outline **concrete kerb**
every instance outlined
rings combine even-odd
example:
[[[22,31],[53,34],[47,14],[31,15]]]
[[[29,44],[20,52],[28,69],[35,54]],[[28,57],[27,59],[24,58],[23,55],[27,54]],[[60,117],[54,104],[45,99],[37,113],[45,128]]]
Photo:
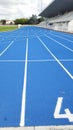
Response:
[[[7,127],[9,128],[6,127],[4,128],[0,128],[0,130],[34,130],[34,127]]]
[[[69,125],[71,126],[42,126],[36,127],[38,126],[34,127],[24,127],[12,128],[14,127],[8,128],[0,128],[0,130],[73,130],[73,125]]]

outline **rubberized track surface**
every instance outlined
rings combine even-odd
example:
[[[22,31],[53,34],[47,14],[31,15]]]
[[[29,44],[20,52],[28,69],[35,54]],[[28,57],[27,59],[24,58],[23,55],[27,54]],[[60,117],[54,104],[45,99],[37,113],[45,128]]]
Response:
[[[24,27],[15,31],[9,32],[0,33],[0,125],[1,127],[12,126],[44,126],[55,125],[72,125],[73,123],[73,35],[44,29],[36,27],[31,27],[27,26],[29,27]]]

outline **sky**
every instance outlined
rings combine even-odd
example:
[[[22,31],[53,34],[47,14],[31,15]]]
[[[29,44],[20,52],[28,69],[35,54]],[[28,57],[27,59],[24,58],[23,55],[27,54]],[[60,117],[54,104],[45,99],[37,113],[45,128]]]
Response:
[[[37,15],[37,17],[39,13],[50,4],[52,0],[0,0],[0,20],[3,19],[7,19],[7,20],[11,19],[24,18],[28,18],[32,16],[32,14]]]

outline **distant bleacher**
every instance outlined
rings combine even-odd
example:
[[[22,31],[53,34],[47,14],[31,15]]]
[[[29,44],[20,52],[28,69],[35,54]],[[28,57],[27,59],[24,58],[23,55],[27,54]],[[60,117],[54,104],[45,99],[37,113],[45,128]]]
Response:
[[[46,27],[52,29],[64,31],[71,31],[71,27],[70,29],[68,25],[71,25],[69,24],[73,19],[73,11],[70,12],[66,12],[66,13],[62,15],[58,15],[54,17],[50,18],[48,18],[44,21],[39,24],[39,26]],[[72,22],[71,24],[73,24]]]
[[[52,2],[38,15],[46,18],[46,19],[44,22],[40,23],[40,26],[46,27],[52,29],[63,31],[66,31],[73,32],[73,0],[52,0]]]
[[[66,14],[56,16],[52,18],[49,18],[48,21],[50,23],[55,23],[68,22],[72,20],[73,18],[73,11],[69,12],[64,13]]]

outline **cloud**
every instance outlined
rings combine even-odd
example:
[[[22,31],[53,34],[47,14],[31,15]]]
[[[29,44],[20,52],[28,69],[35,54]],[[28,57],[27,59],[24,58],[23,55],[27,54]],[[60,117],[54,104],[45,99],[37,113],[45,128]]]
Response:
[[[41,4],[40,2],[42,1],[40,0],[0,0],[0,19],[13,19],[25,17],[29,17],[33,14],[34,14],[38,15],[41,7],[40,8]],[[41,0],[43,1],[44,1],[43,4],[44,5],[46,6],[48,2],[48,0]]]
[[[4,6],[15,5],[17,4],[19,0],[0,0],[0,5]]]

